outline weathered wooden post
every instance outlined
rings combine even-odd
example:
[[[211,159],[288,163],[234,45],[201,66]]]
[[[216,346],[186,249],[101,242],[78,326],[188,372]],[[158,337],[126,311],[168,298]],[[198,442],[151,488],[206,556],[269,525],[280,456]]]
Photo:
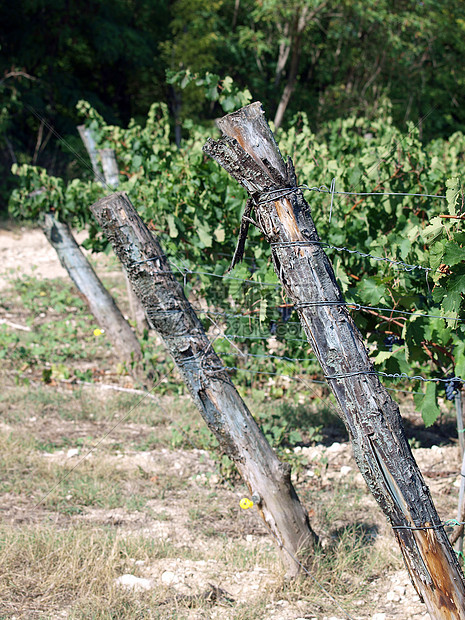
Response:
[[[285,164],[266,120],[260,103],[254,103],[217,121],[224,137],[216,141],[210,139],[204,147],[204,152],[214,159],[246,188],[253,202],[256,224],[270,243],[275,269],[289,297],[293,300],[308,339],[322,367],[325,376],[339,404],[341,416],[349,433],[357,463],[371,491],[391,524],[416,590],[423,599],[432,618],[439,620],[465,620],[465,585],[462,572],[405,436],[398,407],[381,384],[368,356],[362,337],[350,316],[330,263],[321,246],[311,215],[310,209],[297,185],[292,162]]]
[[[119,184],[119,170],[114,149],[108,148],[98,150],[106,184],[113,189],[117,188]],[[146,319],[144,310],[133,290],[126,271],[123,269],[127,293],[130,309],[130,315],[133,321],[135,321],[137,332],[142,335],[149,327]]]
[[[42,228],[48,240],[57,253],[60,261],[88,305],[90,311],[94,316],[100,327],[102,327],[128,367],[129,371],[140,381],[145,385],[150,377],[138,367],[142,357],[140,344],[130,326],[121,313],[113,298],[106,290],[87,259],[76,242],[68,225],[59,221],[51,214],[46,214]]]
[[[99,167],[97,155],[97,150],[95,140],[91,129],[88,128],[84,125],[79,125],[77,128],[80,136],[89,155],[95,180],[103,185],[105,184]]]
[[[98,149],[98,153],[102,167],[105,181],[106,184],[112,188],[117,188],[119,184],[119,171],[114,149],[107,148],[105,149]]]
[[[289,576],[296,576],[300,570],[296,557],[305,563],[317,540],[310,526],[307,513],[299,501],[290,479],[290,466],[279,461],[234,386],[205,333],[202,325],[185,296],[181,285],[173,275],[169,263],[158,242],[142,221],[125,194],[120,193],[103,198],[90,208],[127,272],[133,287],[144,308],[150,326],[158,332],[175,362],[203,418],[218,440],[223,451],[233,460],[247,485],[261,516],[273,536]]]

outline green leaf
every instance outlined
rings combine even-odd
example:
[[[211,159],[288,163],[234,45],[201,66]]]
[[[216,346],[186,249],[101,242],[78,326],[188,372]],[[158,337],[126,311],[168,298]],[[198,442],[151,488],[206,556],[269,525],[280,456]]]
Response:
[[[295,444],[301,442],[302,442],[302,437],[301,433],[297,430],[291,430],[289,434],[289,441],[291,444]]]
[[[447,291],[444,287],[440,286],[436,286],[432,292],[432,295],[433,301],[437,303],[442,301],[442,299],[446,296],[447,292]]]
[[[461,185],[460,180],[457,176],[446,181],[446,186],[447,188],[446,193],[446,197],[448,204],[449,211],[450,215],[456,215],[456,205],[458,201],[461,191]]]
[[[429,264],[433,270],[437,270],[440,265],[443,261],[442,259],[444,251],[445,246],[443,242],[437,242],[432,245],[429,256]]]
[[[194,226],[200,239],[200,240],[204,247],[211,247],[212,243],[212,236],[210,232],[210,227],[205,223],[201,223],[197,216],[194,219]]]
[[[142,158],[140,155],[136,154],[132,159],[132,169],[134,170],[138,170],[142,164]]]
[[[442,302],[442,308],[443,312],[449,316],[454,314],[457,316],[458,312],[460,308],[461,300],[461,293],[456,291],[454,292],[448,292],[445,296]]]
[[[422,235],[424,239],[427,243],[431,243],[440,236],[443,232],[444,227],[442,219],[439,217],[432,217],[430,224],[424,230]]]
[[[377,365],[382,363],[393,356],[394,352],[392,351],[381,351],[377,353],[377,355],[373,359],[374,364]]]
[[[361,283],[359,287],[359,293],[364,302],[374,305],[379,304],[385,294],[385,287],[377,283],[374,278],[364,278]]]
[[[455,375],[460,377],[465,378],[465,342],[462,341],[454,347],[455,369]]]
[[[465,274],[460,274],[450,278],[448,281],[448,291],[451,292],[465,293]]]
[[[452,266],[460,262],[465,260],[465,248],[462,248],[453,242],[449,241],[446,245],[444,254],[442,262],[448,265],[448,266]]]
[[[178,231],[173,214],[169,213],[167,217],[167,220],[169,228],[169,234],[171,238],[176,238],[178,235]]]
[[[214,235],[216,239],[219,243],[223,243],[225,239],[225,230],[222,225],[218,225],[214,232]]]
[[[414,400],[417,408],[421,414],[426,427],[430,426],[437,420],[440,415],[440,411],[437,402],[437,386],[436,382],[427,382],[425,391],[423,395],[414,395]]]

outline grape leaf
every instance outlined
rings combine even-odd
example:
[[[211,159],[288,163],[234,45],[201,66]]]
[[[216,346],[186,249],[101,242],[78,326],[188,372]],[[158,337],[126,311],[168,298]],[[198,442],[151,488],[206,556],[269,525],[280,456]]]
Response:
[[[460,262],[465,260],[465,248],[462,248],[452,242],[448,242],[446,245],[443,257],[442,262],[450,266],[454,265]]]
[[[437,420],[440,415],[440,411],[437,402],[437,398],[436,394],[437,390],[437,386],[435,382],[430,382],[426,384],[426,388],[424,394],[415,394],[414,397],[415,405],[421,414],[426,427],[430,426]]]

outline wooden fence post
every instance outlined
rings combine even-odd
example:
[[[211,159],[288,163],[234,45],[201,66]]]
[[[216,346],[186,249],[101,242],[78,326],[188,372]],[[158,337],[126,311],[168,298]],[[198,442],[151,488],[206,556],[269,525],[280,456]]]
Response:
[[[129,372],[145,386],[150,378],[140,367],[142,355],[140,344],[130,326],[121,313],[113,298],[104,287],[91,265],[80,249],[68,225],[59,221],[51,214],[46,214],[42,228],[48,240],[57,253],[60,261],[79,291],[86,301],[90,311],[94,316],[98,324],[102,327],[128,367]]]
[[[369,358],[361,335],[350,316],[330,263],[321,246],[311,215],[310,209],[297,185],[291,160],[285,165],[264,115],[261,104],[256,102],[216,122],[224,135],[219,141],[209,139],[203,151],[213,158],[246,188],[254,203],[256,223],[271,245],[275,269],[288,295],[294,302],[304,329],[340,407],[341,416],[348,430],[357,463],[371,491],[391,524],[413,583],[434,620],[465,620],[465,584],[459,564],[406,439],[398,406],[381,384]]]
[[[103,185],[104,185],[103,180],[99,166],[97,155],[97,150],[95,141],[91,130],[84,125],[79,125],[77,128],[80,136],[89,155],[95,180]]]
[[[289,576],[296,576],[301,571],[296,556],[303,562],[308,559],[317,539],[310,527],[307,513],[297,496],[290,479],[290,466],[279,461],[231,381],[221,361],[214,351],[201,323],[184,294],[183,288],[173,275],[169,263],[158,242],[142,221],[126,195],[119,193],[103,198],[90,208],[126,270],[135,291],[145,309],[150,326],[158,332],[175,362],[203,418],[218,440],[223,451],[233,460],[247,485],[261,516],[273,537]]]
[[[143,335],[145,331],[149,329],[144,310],[140,302],[134,292],[127,274],[123,268],[127,294],[130,308],[130,313],[131,319],[136,323],[136,329],[139,334]],[[115,190],[119,184],[119,170],[114,149],[108,148],[106,149],[99,149],[98,152],[102,166],[103,171],[106,184]]]
[[[119,171],[114,149],[107,148],[105,149],[98,149],[98,153],[102,167],[105,181],[107,185],[114,189],[118,187],[119,183]]]

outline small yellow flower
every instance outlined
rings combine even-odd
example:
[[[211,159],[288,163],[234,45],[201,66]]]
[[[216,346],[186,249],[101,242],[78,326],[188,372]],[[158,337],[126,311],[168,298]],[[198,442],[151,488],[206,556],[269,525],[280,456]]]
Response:
[[[102,330],[98,328],[95,328],[93,332],[94,336],[99,336],[104,334],[104,330]]]
[[[46,296],[46,292],[44,291],[40,291],[39,295],[43,297],[44,296]]]
[[[247,498],[242,498],[239,504],[241,508],[245,510],[250,508],[254,505],[253,501],[252,501]]]

